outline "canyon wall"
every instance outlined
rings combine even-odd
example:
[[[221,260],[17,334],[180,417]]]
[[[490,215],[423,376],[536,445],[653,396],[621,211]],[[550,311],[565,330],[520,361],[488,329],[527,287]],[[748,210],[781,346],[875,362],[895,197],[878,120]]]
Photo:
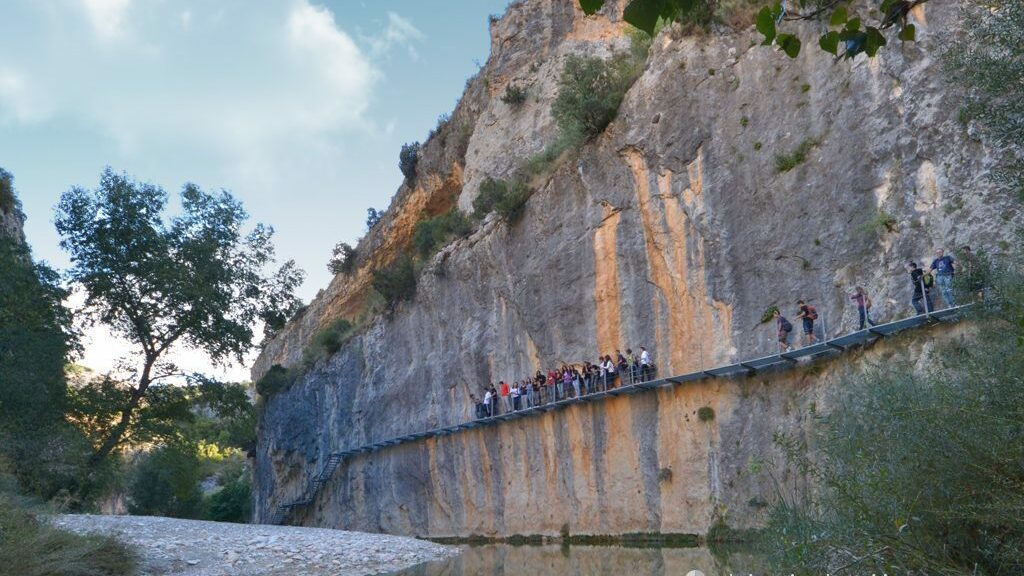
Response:
[[[754,30],[690,36],[670,27],[654,40],[646,66],[606,131],[529,181],[535,190],[520,221],[511,225],[491,215],[468,237],[452,242],[424,264],[415,298],[386,313],[375,313],[372,274],[408,249],[416,221],[457,206],[469,212],[484,177],[507,178],[558,135],[549,110],[567,54],[610,55],[631,45],[616,2],[589,18],[571,0],[527,0],[491,24],[492,54],[450,117],[425,144],[417,177],[401,186],[384,218],[359,245],[356,271],[338,277],[264,349],[252,372],[257,379],[273,365],[297,366],[311,337],[338,316],[354,320],[361,326],[337,353],[317,361],[288,389],[264,400],[256,459],[256,519],[267,521],[275,506],[296,497],[330,452],[466,420],[472,412],[468,397],[486,383],[519,379],[537,370],[645,345],[664,374],[678,374],[774,351],[774,327],[759,320],[772,303],[789,315],[800,297],[819,308],[823,333],[850,331],[857,316],[847,297],[854,284],[869,289],[876,319],[889,320],[909,313],[909,282],[902,267],[906,259],[929,260],[935,248],[969,245],[997,251],[1022,220],[1007,192],[994,189],[987,176],[1001,154],[958,120],[958,93],[941,68],[941,32],[957,26],[954,3],[930,2],[913,10],[920,42],[891,45],[874,58],[838,62],[815,48],[817,25],[807,24],[800,33],[807,48],[794,60],[763,46]],[[565,412],[396,448],[346,464],[312,507],[295,518],[305,524],[432,536],[641,532],[703,533],[723,513],[739,526],[756,524],[757,511],[772,494],[769,472],[745,473],[772,452],[772,433],[804,430],[810,407],[827,401],[829,383],[840,373],[858,369],[860,360],[840,359],[819,368],[791,371],[763,379],[705,383],[570,408]],[[527,89],[526,103],[513,107],[500,100],[509,82]],[[782,171],[777,160],[802,147],[807,158]],[[718,414],[712,423],[696,422],[694,412],[707,404]]]

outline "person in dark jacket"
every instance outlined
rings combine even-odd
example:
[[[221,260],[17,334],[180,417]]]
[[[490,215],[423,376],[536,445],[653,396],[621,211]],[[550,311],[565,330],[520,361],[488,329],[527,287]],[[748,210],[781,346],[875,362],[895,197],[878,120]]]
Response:
[[[924,314],[929,311],[933,310],[932,303],[930,296],[930,287],[926,285],[925,277],[925,272],[919,268],[916,262],[910,261],[906,264],[906,268],[910,276],[912,287],[912,296],[911,303],[918,314]]]
[[[772,315],[776,320],[780,353],[792,351],[792,348],[789,344],[789,338],[793,328],[792,324],[784,317],[777,308]]]

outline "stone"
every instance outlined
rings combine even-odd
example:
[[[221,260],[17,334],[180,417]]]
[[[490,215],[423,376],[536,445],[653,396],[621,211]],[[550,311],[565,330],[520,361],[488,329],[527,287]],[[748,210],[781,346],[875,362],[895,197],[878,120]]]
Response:
[[[993,246],[1024,223],[989,179],[995,153],[959,125],[959,88],[949,83],[938,60],[943,36],[922,33],[918,42],[839,64],[816,50],[818,24],[794,24],[807,52],[793,61],[771,48],[746,46],[751,32],[686,39],[665,31],[653,45],[645,72],[625,97],[614,123],[560,165],[534,179],[522,220],[511,225],[492,215],[467,238],[456,240],[423,265],[415,298],[373,318],[330,357],[317,362],[289,389],[267,399],[259,428],[254,470],[256,519],[268,522],[277,506],[295,499],[331,453],[471,419],[469,396],[486,383],[522,378],[538,370],[646,345],[662,375],[680,374],[775,352],[774,328],[759,321],[772,303],[791,314],[799,297],[814,304],[831,334],[851,328],[857,318],[847,293],[856,284],[868,289],[878,321],[907,315],[907,280],[900,264],[909,257],[922,260],[940,246]],[[311,507],[295,510],[293,521],[307,525],[426,536],[541,534],[556,537],[566,525],[573,533],[706,532],[722,508],[737,514],[736,527],[757,526],[764,519],[746,503],[770,495],[770,474],[740,476],[750,459],[772,452],[775,430],[804,431],[810,404],[828,405],[828,380],[862,366],[844,358],[810,377],[801,370],[759,379],[706,382],[580,406],[539,417],[386,449],[342,464]],[[468,212],[484,178],[512,178],[522,161],[541,150],[558,135],[550,110],[564,56],[577,53],[608,55],[629,45],[622,21],[583,16],[572,1],[529,0],[514,4],[491,28],[492,54],[452,114],[452,126],[474,126],[466,142],[439,134],[425,143],[417,181],[402,184],[383,219],[360,243],[357,271],[336,277],[303,313],[264,346],[251,371],[254,381],[273,365],[297,366],[316,331],[337,317],[358,318],[371,298],[372,271],[406,251],[418,219],[457,206]],[[932,30],[956,29],[956,3],[922,5]],[[507,79],[530,86],[531,98],[516,111],[499,101]],[[714,408],[716,419],[706,424],[687,416],[705,405]],[[805,147],[805,160],[781,171],[777,162]],[[673,482],[658,482],[661,468],[673,469]],[[877,346],[892,352],[907,345],[895,342]],[[889,216],[900,226],[878,225]],[[609,2],[608,15],[623,3]]]

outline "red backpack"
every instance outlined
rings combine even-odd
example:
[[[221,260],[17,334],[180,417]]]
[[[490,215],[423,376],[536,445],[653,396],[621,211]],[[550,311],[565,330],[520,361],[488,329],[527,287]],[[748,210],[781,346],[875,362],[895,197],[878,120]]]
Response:
[[[808,317],[812,320],[817,320],[818,318],[818,314],[815,307],[808,304],[807,309],[808,313]]]

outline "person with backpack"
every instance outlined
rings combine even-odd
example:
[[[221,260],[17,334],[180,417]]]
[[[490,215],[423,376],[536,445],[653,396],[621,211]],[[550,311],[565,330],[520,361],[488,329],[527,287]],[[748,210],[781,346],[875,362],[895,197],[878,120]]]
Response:
[[[500,393],[504,404],[503,408],[507,412],[513,411],[512,400],[510,396],[510,389],[507,383],[500,381],[499,386]]]
[[[849,298],[854,301],[858,311],[859,322],[859,326],[858,330],[863,330],[866,323],[871,326],[877,325],[870,317],[870,310],[872,303],[865,291],[861,286],[856,286],[853,293]]]
[[[493,403],[493,398],[491,388],[485,387],[484,404],[486,408],[485,413],[485,417],[490,417],[494,416]]]
[[[781,353],[792,351],[792,348],[789,344],[789,338],[793,328],[792,324],[784,317],[778,309],[773,312],[773,316],[776,320],[778,337],[778,341]]]
[[[934,276],[940,292],[947,308],[956,306],[954,295],[953,283],[956,267],[953,257],[944,253],[944,250],[940,249],[936,252],[936,257],[931,264],[930,271]]]
[[[917,266],[916,262],[912,261],[907,261],[906,268],[910,276],[912,287],[912,297],[911,302],[918,315],[927,313],[932,310],[932,302],[930,296],[930,291],[934,280],[931,274],[927,274]]]
[[[798,311],[796,318],[802,320],[803,334],[802,346],[808,346],[813,344],[817,341],[814,329],[814,322],[818,319],[818,314],[814,306],[810,306],[802,300],[797,301]]]

